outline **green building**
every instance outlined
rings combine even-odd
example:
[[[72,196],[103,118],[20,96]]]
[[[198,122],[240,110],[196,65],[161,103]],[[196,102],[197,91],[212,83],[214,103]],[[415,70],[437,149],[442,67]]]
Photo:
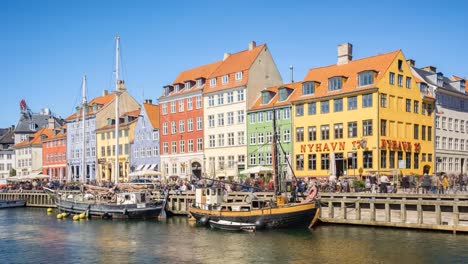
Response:
[[[292,171],[287,162],[291,163],[291,155],[293,135],[292,134],[292,127],[291,104],[289,100],[297,88],[301,87],[301,83],[294,83],[285,85],[270,87],[262,90],[260,96],[249,110],[247,114],[247,171],[256,171],[252,168],[257,168],[260,166],[273,169],[273,138],[273,130],[274,118],[276,122],[278,151],[276,159],[279,163],[279,174],[288,179],[292,177]],[[263,168],[260,173],[250,173],[251,178],[257,174],[269,177],[274,173]]]

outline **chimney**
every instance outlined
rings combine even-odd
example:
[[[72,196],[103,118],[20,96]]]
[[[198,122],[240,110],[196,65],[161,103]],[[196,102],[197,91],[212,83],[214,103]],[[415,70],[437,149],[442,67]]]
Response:
[[[145,99],[144,102],[146,104],[152,104],[152,99]]]
[[[424,67],[421,69],[432,73],[436,73],[437,68],[433,66],[427,66],[425,67]]]
[[[415,60],[411,59],[408,59],[407,62],[408,63],[410,67],[415,67]]]
[[[256,46],[256,42],[254,41],[250,41],[249,44],[249,50],[253,50]]]
[[[337,64],[339,65],[346,64],[351,61],[352,61],[352,45],[353,44],[349,43],[338,44],[338,60]]]
[[[49,117],[48,120],[48,128],[50,129],[54,129],[55,127],[55,119],[53,117]]]
[[[224,61],[232,54],[225,52],[227,53],[224,53],[223,61]]]
[[[126,90],[126,88],[125,84],[123,80],[118,80],[118,91],[122,91],[121,92]]]
[[[103,90],[102,96],[104,96],[108,95],[108,90],[104,89],[106,90]]]

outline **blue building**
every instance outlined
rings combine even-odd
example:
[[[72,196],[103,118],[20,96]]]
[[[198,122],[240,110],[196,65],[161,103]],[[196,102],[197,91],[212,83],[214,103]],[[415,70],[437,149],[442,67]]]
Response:
[[[159,106],[152,104],[152,100],[145,100],[138,119],[134,132],[134,141],[131,147],[131,151],[130,166],[131,172],[136,172],[146,170],[160,171],[159,131]]]

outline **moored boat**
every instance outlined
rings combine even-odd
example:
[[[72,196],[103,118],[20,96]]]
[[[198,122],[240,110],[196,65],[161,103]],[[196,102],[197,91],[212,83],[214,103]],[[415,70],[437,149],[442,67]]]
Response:
[[[250,230],[254,231],[256,228],[255,224],[251,223],[245,223],[235,222],[223,220],[213,221],[215,220],[210,220],[209,223],[211,227],[211,228],[215,228],[223,230],[232,231],[241,231],[245,230],[246,231],[250,231]]]
[[[8,208],[23,207],[26,205],[26,201],[24,200],[0,200],[0,209],[4,208]]]

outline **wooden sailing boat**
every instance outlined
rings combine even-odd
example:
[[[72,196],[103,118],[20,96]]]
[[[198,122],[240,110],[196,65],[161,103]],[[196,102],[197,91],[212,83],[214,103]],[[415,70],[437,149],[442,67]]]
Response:
[[[257,229],[262,228],[273,228],[304,227],[311,226],[313,222],[317,219],[318,209],[318,204],[315,199],[317,192],[312,186],[310,193],[303,202],[287,202],[286,194],[281,192],[281,180],[278,171],[278,157],[277,153],[278,149],[276,123],[276,113],[273,116],[273,125],[274,133],[272,146],[274,161],[275,193],[274,198],[261,198],[252,193],[247,196],[244,202],[238,203],[224,203],[224,190],[220,188],[201,188],[196,190],[196,198],[195,203],[189,210],[190,214],[202,225],[221,223],[231,222],[233,227],[243,224],[253,224]]]

